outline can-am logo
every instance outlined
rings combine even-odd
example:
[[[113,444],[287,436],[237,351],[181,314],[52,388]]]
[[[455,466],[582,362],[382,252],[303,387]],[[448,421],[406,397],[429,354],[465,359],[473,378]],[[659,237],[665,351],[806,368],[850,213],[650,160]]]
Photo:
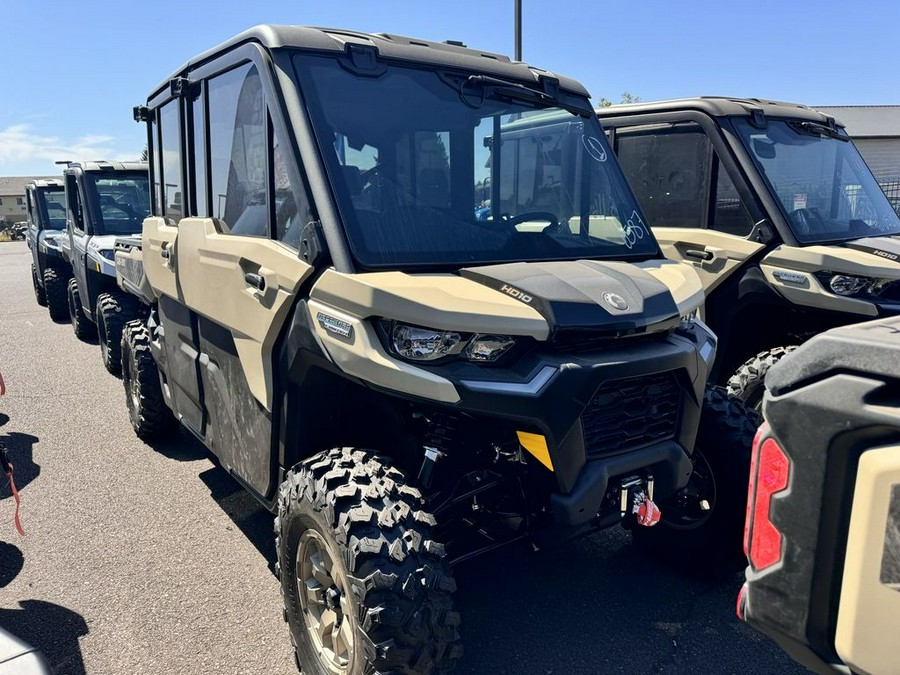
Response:
[[[622,311],[627,310],[629,306],[626,300],[621,296],[615,293],[607,292],[602,295],[604,301],[613,308]]]
[[[520,290],[506,284],[503,284],[500,289],[503,292],[525,303],[532,303],[533,297],[527,294]]]

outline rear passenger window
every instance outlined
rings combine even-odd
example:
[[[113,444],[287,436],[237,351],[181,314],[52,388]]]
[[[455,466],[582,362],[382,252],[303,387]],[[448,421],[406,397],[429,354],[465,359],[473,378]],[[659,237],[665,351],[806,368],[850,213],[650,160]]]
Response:
[[[192,118],[193,130],[192,134],[193,150],[191,154],[193,161],[194,208],[192,215],[200,217],[209,217],[208,196],[206,169],[205,108],[205,97],[201,91],[191,104],[192,108]]]
[[[269,235],[266,174],[267,154],[267,116],[260,78],[255,65],[246,64],[209,80],[208,101],[209,145],[213,216],[221,221],[222,231],[233,235],[265,236]]]
[[[618,157],[624,173],[651,225],[655,227],[669,227],[692,228],[703,227],[708,210],[712,150],[710,141],[696,123],[665,131],[633,134],[619,133],[617,145]]]
[[[184,197],[182,175],[181,124],[179,112],[179,102],[176,98],[160,108],[160,119],[162,154],[162,178],[164,182],[163,188],[162,213],[169,225],[177,225],[184,213]]]

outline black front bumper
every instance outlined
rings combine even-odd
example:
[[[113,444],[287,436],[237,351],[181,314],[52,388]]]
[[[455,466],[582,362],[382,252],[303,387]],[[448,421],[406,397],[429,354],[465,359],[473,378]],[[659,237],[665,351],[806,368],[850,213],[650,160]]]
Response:
[[[690,454],[693,450],[708,373],[715,355],[715,338],[700,323],[652,338],[632,342],[625,338],[612,347],[582,355],[559,354],[537,349],[509,368],[492,369],[457,363],[440,368],[440,374],[453,382],[461,398],[456,409],[509,422],[518,430],[545,436],[558,488],[550,499],[555,519],[559,525],[578,526],[596,520],[615,478],[640,473],[654,476],[656,498],[665,498],[686,485],[691,472]],[[677,405],[670,431],[657,438],[637,431],[634,443],[627,442],[627,430],[622,443],[606,437],[600,446],[587,442],[583,417],[597,402],[598,393],[652,380],[662,374],[671,379],[677,391]],[[638,427],[653,414],[653,384],[645,393],[649,411],[636,410]],[[669,415],[673,403],[669,394]]]

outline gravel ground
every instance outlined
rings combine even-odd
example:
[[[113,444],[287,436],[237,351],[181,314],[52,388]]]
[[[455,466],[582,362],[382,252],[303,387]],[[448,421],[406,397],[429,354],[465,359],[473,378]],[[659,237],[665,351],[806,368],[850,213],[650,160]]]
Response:
[[[296,673],[275,577],[271,516],[212,461],[210,455],[190,437],[152,448],[135,437],[128,422],[121,382],[104,371],[97,345],[78,342],[68,324],[54,324],[32,296],[27,246],[0,242],[0,368],[9,390],[0,408],[11,419],[0,434],[11,455],[23,501],[24,538],[15,533],[8,487],[0,484],[0,626],[42,649],[58,674],[149,673]],[[643,559],[634,552],[625,533],[615,529],[536,555],[512,548],[475,559],[456,570],[466,653],[457,672],[473,675],[503,673],[527,675],[621,673],[804,673],[769,641],[734,618],[734,607],[741,576],[717,583],[686,580]]]

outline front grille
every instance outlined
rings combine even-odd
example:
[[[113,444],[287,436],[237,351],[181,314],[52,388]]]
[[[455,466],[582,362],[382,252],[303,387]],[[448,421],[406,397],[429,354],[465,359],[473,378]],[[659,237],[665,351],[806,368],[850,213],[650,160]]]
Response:
[[[561,333],[545,344],[548,351],[563,354],[581,354],[595,352],[625,346],[630,347],[642,343],[661,340],[668,336],[670,332],[641,333],[622,336],[610,335],[609,333],[573,332]]]
[[[596,392],[582,415],[582,421],[588,458],[592,458],[638,448],[673,438],[676,434],[683,393],[671,371],[651,375],[605,382]]]

